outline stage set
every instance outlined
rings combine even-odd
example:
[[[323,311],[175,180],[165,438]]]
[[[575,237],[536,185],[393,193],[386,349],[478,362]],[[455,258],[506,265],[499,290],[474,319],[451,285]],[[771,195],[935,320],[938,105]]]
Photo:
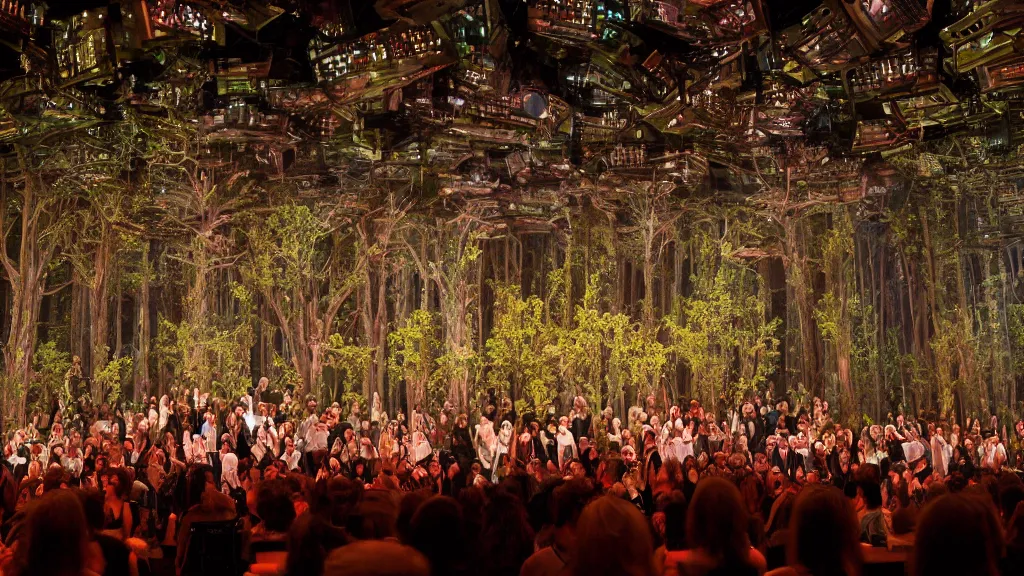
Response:
[[[1024,1],[1008,0],[0,0],[0,504],[0,576],[354,576],[1019,575],[1024,560]]]

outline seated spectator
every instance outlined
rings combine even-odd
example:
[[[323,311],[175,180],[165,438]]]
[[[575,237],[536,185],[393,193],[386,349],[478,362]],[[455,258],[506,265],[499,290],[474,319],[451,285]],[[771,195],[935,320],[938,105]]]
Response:
[[[331,525],[328,518],[314,514],[303,514],[294,521],[288,535],[287,558],[284,572],[285,576],[321,576],[324,572],[326,558],[334,550],[349,543],[349,538],[343,528]]]
[[[177,548],[175,561],[176,571],[180,574],[185,562],[187,555],[191,524],[198,522],[213,522],[233,520],[237,518],[236,506],[233,500],[219,490],[214,479],[213,470],[209,465],[197,465],[190,470],[187,481],[187,508],[179,523],[180,527],[177,534]]]
[[[720,574],[745,575],[762,574],[767,570],[764,556],[751,546],[747,530],[747,513],[738,489],[732,482],[720,477],[711,477],[701,481],[697,486],[688,508],[686,530],[691,549],[679,556],[677,565],[681,568],[676,572],[666,571],[666,575],[683,574],[701,575]]]
[[[885,547],[887,542],[888,527],[883,506],[881,488],[877,473],[877,466],[868,464],[858,471],[856,485],[857,500],[860,517],[861,541],[870,545],[880,547]]]
[[[89,529],[91,541],[101,550],[105,568],[103,572],[103,576],[138,576],[138,561],[131,549],[119,536],[110,535],[103,530],[106,522],[104,496],[97,490],[79,490],[77,493],[81,501]]]
[[[293,495],[296,491],[287,480],[282,478],[260,483],[256,490],[255,511],[261,522],[253,527],[251,537],[252,566],[251,571],[257,574],[278,574],[286,568],[287,558],[287,536],[297,515]]]
[[[16,529],[12,558],[3,567],[3,576],[91,576],[104,570],[103,556],[97,548],[89,546],[89,532],[83,508],[78,496],[70,490],[56,490],[45,494],[27,505],[24,519]]]
[[[492,493],[483,510],[483,527],[481,535],[483,559],[487,562],[490,573],[496,576],[517,576],[524,561],[532,554],[534,533],[528,522],[526,511],[518,498],[502,489],[498,489]]]
[[[396,531],[401,542],[408,544],[411,537],[411,519],[420,506],[432,496],[432,492],[428,489],[421,489],[412,492],[406,493],[402,498],[399,505],[399,512],[396,521]]]
[[[557,486],[551,493],[551,520],[554,527],[553,540],[550,546],[542,548],[529,557],[524,563],[520,572],[521,576],[556,576],[563,573],[573,560],[575,554],[576,532],[577,522],[584,508],[593,497],[595,490],[593,485],[589,480],[575,479]]]
[[[769,576],[859,576],[863,562],[863,554],[859,541],[860,534],[855,512],[851,503],[837,487],[813,486],[804,489],[796,498],[791,517],[787,547],[787,567],[772,571]]]
[[[294,491],[286,479],[276,479],[260,483],[256,491],[255,511],[261,522],[253,528],[253,541],[274,540],[284,541],[297,512],[293,500]]]
[[[428,576],[439,572],[432,570],[423,555],[413,549],[394,542],[382,541],[361,541],[337,549],[328,556],[323,572],[324,576]]]
[[[687,547],[685,527],[687,510],[687,503],[684,495],[680,490],[675,490],[666,497],[661,504],[661,512],[654,515],[655,524],[661,523],[663,528],[660,533],[664,544],[655,551],[655,564],[662,570],[676,570],[676,567]]]
[[[1003,576],[1013,574],[1015,570],[1019,570],[1021,566],[1024,566],[1024,502],[1018,504],[1014,513],[1008,522],[1006,533],[1006,552],[1003,562]]]
[[[914,576],[931,576],[939,574],[949,574],[959,576],[999,576],[999,561],[1003,555],[1003,534],[993,506],[981,496],[964,494],[947,494],[928,504],[919,517],[917,534],[910,573]]]
[[[354,518],[348,523],[349,529],[354,538],[362,540],[381,540],[395,537],[397,533],[396,524],[399,510],[395,494],[387,491],[377,490],[366,491],[356,508]]]
[[[125,469],[109,467],[104,469],[100,476],[104,498],[104,514],[103,533],[112,536],[125,540],[131,537],[133,528],[133,519],[128,499],[133,485],[129,475]]]
[[[649,528],[643,516],[634,504],[619,497],[605,495],[591,502],[583,511],[577,524],[577,550],[570,568],[572,576],[654,576],[658,572],[653,559],[653,545]]]
[[[462,509],[458,502],[452,498],[443,496],[435,496],[424,503],[414,515],[411,522],[411,545],[426,557],[430,564],[430,576],[461,576],[471,573],[471,568],[465,563],[469,552],[465,543],[465,533]],[[333,561],[329,557],[328,565]],[[324,570],[330,575],[330,570]]]

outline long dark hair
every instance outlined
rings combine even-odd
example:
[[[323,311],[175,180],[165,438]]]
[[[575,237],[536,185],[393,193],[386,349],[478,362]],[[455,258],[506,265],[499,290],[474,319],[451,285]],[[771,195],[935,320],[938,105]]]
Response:
[[[533,552],[533,543],[534,533],[528,522],[526,511],[519,498],[500,488],[493,492],[483,510],[483,529],[481,537],[483,548],[483,556],[491,567],[491,573],[501,575],[505,574],[517,576],[523,563]]]
[[[349,543],[349,539],[344,529],[334,526],[325,518],[319,515],[307,513],[300,516],[292,525],[287,538],[288,552],[285,572],[287,576],[319,576],[323,574],[325,560],[331,551]]]
[[[212,466],[204,464],[196,464],[188,471],[187,478],[187,497],[185,511],[202,501],[202,497],[206,489],[207,481],[207,473],[212,475],[214,471]]]
[[[748,515],[738,489],[732,482],[720,477],[709,477],[698,483],[688,507],[686,529],[690,547],[703,550],[719,567],[727,565],[739,567],[749,566],[750,544],[747,532]]]
[[[425,556],[430,562],[432,576],[448,575],[459,576],[467,573],[466,558],[469,552],[465,544],[465,526],[461,504],[452,498],[444,496],[434,496],[422,504],[412,518],[410,528],[410,544]]]
[[[72,490],[53,490],[30,503],[20,527],[19,537],[12,561],[14,576],[78,576],[83,569],[88,538],[88,529],[82,505],[78,496]]]
[[[949,494],[941,496],[926,506],[917,524],[918,528],[914,548],[911,574],[918,576],[937,574],[956,574],[962,576],[994,576],[1000,573],[998,565],[1003,553],[1003,534],[993,504],[985,493],[977,494]]]
[[[666,497],[663,509],[665,523],[664,540],[665,548],[669,551],[685,550],[687,546],[686,531],[687,499],[681,490],[675,490]]]
[[[797,497],[792,511],[787,552],[789,566],[800,565],[816,576],[858,576],[861,571],[863,553],[859,541],[860,531],[855,512],[850,502],[838,488],[822,486],[808,486]]]

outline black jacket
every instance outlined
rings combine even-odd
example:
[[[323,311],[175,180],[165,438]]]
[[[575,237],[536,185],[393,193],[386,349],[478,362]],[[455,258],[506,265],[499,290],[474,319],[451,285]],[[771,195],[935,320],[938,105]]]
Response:
[[[893,463],[904,461],[907,460],[902,447],[902,442],[897,438],[887,440],[887,452],[889,460]]]
[[[804,463],[801,455],[791,448],[787,448],[787,454],[784,459],[777,448],[772,455],[772,466],[778,466],[781,472],[793,478],[795,477],[796,468]]]

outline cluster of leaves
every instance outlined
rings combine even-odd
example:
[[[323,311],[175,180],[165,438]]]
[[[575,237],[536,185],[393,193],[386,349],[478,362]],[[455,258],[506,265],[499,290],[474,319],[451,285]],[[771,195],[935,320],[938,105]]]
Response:
[[[373,360],[373,348],[356,344],[337,333],[333,333],[328,339],[326,355],[326,363],[337,372],[345,376],[345,381],[351,383],[360,382],[368,369]],[[335,395],[328,392],[329,391],[321,389],[318,395],[324,403]],[[356,390],[354,386],[346,386],[346,393],[356,393],[362,397],[362,390]]]
[[[509,388],[513,399],[524,401],[527,406],[540,407],[548,405],[554,398],[557,379],[557,348],[554,344],[556,335],[554,330],[549,330],[544,315],[544,303],[538,296],[532,295],[524,299],[517,286],[497,285],[495,289],[494,324],[490,336],[486,341],[487,381],[490,386],[499,389]]]
[[[675,312],[663,321],[669,335],[670,351],[690,369],[696,396],[709,405],[723,397],[731,404],[754,393],[765,393],[771,376],[777,368],[780,342],[778,333],[781,322],[778,318],[768,320],[765,302],[763,279],[743,262],[733,257],[731,243],[717,241],[704,230],[694,237],[698,261],[691,295],[678,299]]]
[[[413,311],[405,321],[388,334],[389,353],[388,364],[392,392],[397,394],[397,387],[400,382],[406,382],[409,387],[407,394],[410,402],[413,406],[426,400],[427,388],[436,366],[437,359],[440,354],[439,349],[438,329],[433,314],[426,309],[418,309]]]
[[[66,405],[71,403],[71,391],[66,376],[71,366],[70,353],[60,350],[55,341],[50,340],[42,343],[36,348],[33,359],[33,372],[34,376],[33,389],[37,389],[44,393],[39,397],[39,409],[48,410],[49,406],[47,395],[54,393],[60,394],[62,400]]]
[[[244,392],[251,384],[249,360],[250,351],[255,341],[255,307],[251,293],[243,284],[233,283],[230,292],[236,313],[229,317],[209,315],[198,318],[184,318],[175,323],[161,315],[153,352],[160,361],[171,369],[173,378],[195,385],[209,385],[214,393],[230,397]]]
[[[123,400],[122,390],[131,382],[133,361],[130,357],[123,356],[111,360],[105,364],[103,368],[96,372],[94,377],[96,386],[107,392],[105,400],[112,406]]]

